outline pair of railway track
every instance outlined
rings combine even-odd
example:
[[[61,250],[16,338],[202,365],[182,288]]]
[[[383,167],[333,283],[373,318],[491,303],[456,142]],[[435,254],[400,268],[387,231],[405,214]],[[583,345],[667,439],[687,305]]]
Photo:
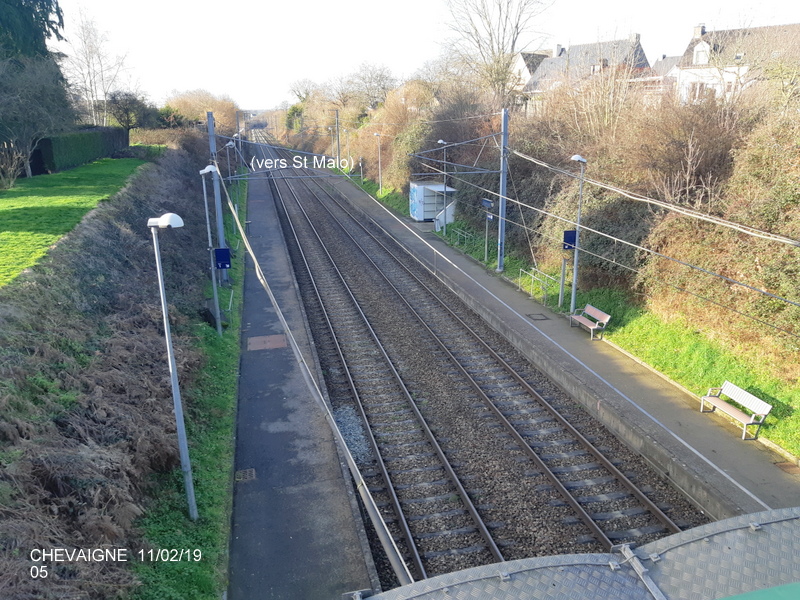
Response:
[[[531,365],[375,225],[353,210],[335,186],[297,171],[291,179],[276,172],[272,183],[335,416],[358,460],[361,471],[382,511],[383,519],[416,577],[422,578],[482,564],[545,554],[595,551],[623,543],[639,544],[698,523],[702,516]],[[263,145],[263,158],[278,158],[276,149]]]

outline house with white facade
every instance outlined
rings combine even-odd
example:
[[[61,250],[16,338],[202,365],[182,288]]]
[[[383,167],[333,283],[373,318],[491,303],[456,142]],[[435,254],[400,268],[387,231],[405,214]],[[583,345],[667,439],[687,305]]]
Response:
[[[788,61],[800,62],[800,24],[736,29],[710,32],[701,24],[694,28],[694,34],[684,53],[666,76],[674,79],[678,96],[681,102],[688,103],[696,102],[711,94],[721,99],[729,100],[755,82],[765,77],[775,65]]]

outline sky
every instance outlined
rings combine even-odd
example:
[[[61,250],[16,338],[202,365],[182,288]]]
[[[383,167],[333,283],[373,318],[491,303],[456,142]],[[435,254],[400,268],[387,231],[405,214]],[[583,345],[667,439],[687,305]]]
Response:
[[[296,101],[290,91],[291,82],[306,79],[321,83],[353,73],[364,63],[387,66],[399,78],[407,77],[444,52],[446,40],[452,36],[446,0],[302,0],[294,2],[227,0],[221,3],[204,0],[138,0],[134,3],[104,0],[58,0],[65,17],[65,35],[69,39],[82,11],[108,39],[108,54],[126,57],[125,87],[139,91],[160,107],[173,94],[201,88],[233,99],[244,110],[268,109]],[[702,22],[708,30],[800,23],[800,3],[787,0],[680,0],[657,3],[632,0],[555,0],[534,21],[526,49],[533,50],[625,38],[637,32],[651,65],[658,57],[681,55],[690,41],[694,27]],[[62,43],[57,49],[70,52]]]

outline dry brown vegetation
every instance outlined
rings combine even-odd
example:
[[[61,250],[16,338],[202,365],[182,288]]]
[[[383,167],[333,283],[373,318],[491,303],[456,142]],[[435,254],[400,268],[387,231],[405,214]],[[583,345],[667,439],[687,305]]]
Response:
[[[202,89],[198,89],[180,93],[173,96],[166,101],[166,106],[177,112],[188,120],[205,123],[208,111],[215,113],[216,134],[232,136],[237,130],[237,115],[238,107],[232,99],[226,96],[218,96]]]
[[[577,172],[569,157],[577,153],[588,159],[587,176],[660,200],[796,239],[800,238],[798,143],[796,78],[787,79],[796,69],[761,67],[759,76],[730,98],[717,99],[710,95],[693,104],[681,104],[671,93],[657,95],[630,81],[637,75],[627,68],[607,69],[584,81],[566,81],[511,112],[511,148]],[[581,239],[588,253],[582,260],[580,290],[610,286],[626,290],[632,298],[668,321],[679,317],[694,328],[761,363],[776,365],[775,372],[791,381],[800,374],[785,365],[797,348],[796,338],[779,331],[800,332],[800,311],[787,303],[648,254],[601,236],[587,235]],[[362,116],[348,134],[351,155],[364,157],[364,175],[377,181],[377,132],[380,136],[384,186],[406,191],[411,174],[425,169],[408,154],[437,148],[437,139],[456,143],[499,131],[499,117],[473,118],[491,112],[492,100],[459,64],[442,60],[389,94],[378,108],[354,110]],[[758,240],[627,199],[615,193],[586,186],[582,224],[798,303],[797,287],[798,249]],[[557,273],[563,256],[560,241],[568,223],[510,202],[508,209],[507,251]],[[571,221],[575,218],[578,182],[511,156],[508,195],[528,205]],[[293,108],[303,110],[305,128],[296,129],[289,141],[319,152],[330,152],[329,127],[334,126],[331,100],[320,95]],[[497,175],[466,175],[458,186],[460,218],[482,233],[481,188],[497,190]],[[497,170],[499,162],[496,143],[451,148],[448,160]],[[436,150],[428,155],[438,159],[443,156]]]
[[[47,579],[32,579],[30,549],[122,547],[134,550],[143,544],[133,522],[144,511],[150,475],[175,468],[179,462],[152,247],[146,219],[171,211],[183,215],[187,226],[160,236],[178,364],[183,386],[201,366],[201,359],[192,349],[190,324],[203,300],[205,233],[202,215],[197,218],[198,178],[202,143],[186,137],[181,150],[170,151],[143,171],[113,199],[100,205],[34,269],[0,291],[0,522],[0,596],[7,599],[54,598],[80,592],[87,598],[116,598],[136,582],[125,563],[101,562],[52,563]]]

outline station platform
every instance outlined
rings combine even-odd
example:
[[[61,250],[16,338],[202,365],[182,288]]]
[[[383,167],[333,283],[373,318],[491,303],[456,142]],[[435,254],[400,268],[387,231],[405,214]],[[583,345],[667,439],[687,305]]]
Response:
[[[311,600],[338,599],[350,591],[379,589],[379,581],[370,557],[351,482],[325,416],[307,387],[274,306],[255,275],[253,263],[248,256],[245,279],[235,460],[235,477],[230,546],[228,600],[253,600],[301,598]],[[271,193],[264,178],[249,179],[247,235],[283,315],[309,364],[316,364],[302,306]]]
[[[617,596],[604,577],[610,561],[625,564],[624,577],[634,577],[624,556],[587,555],[572,562],[601,562],[604,576],[589,581],[598,595],[578,595],[588,572],[565,563],[566,557],[547,557],[544,564],[521,561],[450,574],[380,594],[377,598],[575,598],[614,597],[678,599],[724,597],[698,594],[691,579],[699,569],[682,570],[693,561],[706,561],[702,544],[721,542],[715,559],[723,562],[730,535],[746,545],[740,555],[744,561],[768,536],[740,536],[750,530],[786,538],[785,527],[793,528],[779,556],[800,557],[800,467],[796,458],[782,455],[759,441],[743,442],[737,427],[714,415],[699,413],[699,399],[666,380],[604,340],[590,342],[588,334],[536,302],[501,277],[447,245],[431,231],[432,225],[398,217],[344,178],[326,180],[401,243],[540,368],[683,491],[716,522],[682,534],[651,554],[690,551],[686,559],[676,559],[658,585],[669,586],[670,594],[652,595],[642,577],[630,584],[642,595]],[[245,286],[234,497],[228,599],[273,598],[366,598],[380,589],[367,545],[351,484],[328,424],[307,390],[275,312],[248,264]],[[248,198],[249,238],[294,335],[311,357],[313,348],[271,195],[264,179],[252,178]],[[559,596],[541,586],[544,568],[559,582]],[[763,577],[725,589],[747,591],[766,587]],[[775,583],[800,579],[795,567],[782,567]],[[668,566],[641,555],[649,570]],[[757,557],[758,569],[771,562],[771,554]],[[764,523],[753,529],[751,514],[758,514]],[[511,589],[506,595],[491,595],[490,589]],[[521,585],[523,575],[537,592]],[[576,577],[562,578],[565,569]]]

